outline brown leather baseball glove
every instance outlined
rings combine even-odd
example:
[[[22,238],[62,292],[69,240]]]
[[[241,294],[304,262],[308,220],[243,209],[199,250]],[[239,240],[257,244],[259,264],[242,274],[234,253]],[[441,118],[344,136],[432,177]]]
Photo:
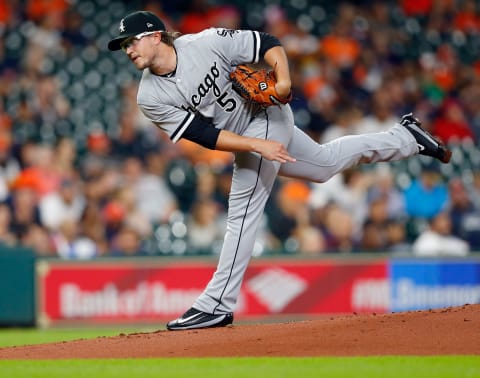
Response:
[[[275,105],[287,104],[291,99],[291,94],[286,98],[281,98],[277,93],[275,89],[276,79],[273,71],[268,71],[264,69],[256,70],[244,65],[238,65],[235,70],[230,73],[230,79],[232,82],[233,89],[249,102],[256,103],[264,107]]]

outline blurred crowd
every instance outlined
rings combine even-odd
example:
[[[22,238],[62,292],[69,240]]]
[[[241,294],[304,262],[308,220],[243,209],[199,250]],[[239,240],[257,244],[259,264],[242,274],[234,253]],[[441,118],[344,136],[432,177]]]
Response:
[[[330,1],[258,1],[226,2],[202,0],[157,1],[63,0],[0,0],[0,244],[33,248],[39,256],[57,256],[69,259],[85,259],[103,256],[195,255],[218,253],[224,233],[227,203],[233,162],[231,154],[207,150],[184,140],[174,145],[140,113],[135,103],[139,75],[122,55],[106,52],[106,41],[117,33],[118,21],[130,11],[147,8],[160,16],[169,29],[191,34],[211,26],[262,30],[280,38],[290,57],[293,86],[292,108],[297,125],[322,144],[345,135],[388,130],[403,114],[412,111],[427,128],[455,150],[450,166],[440,166],[428,158],[416,157],[407,162],[364,166],[346,171],[321,185],[279,177],[261,224],[254,254],[280,253],[318,255],[326,253],[371,252],[430,256],[451,255],[462,256],[480,250],[480,155],[477,149],[480,133],[480,3],[467,0]]]

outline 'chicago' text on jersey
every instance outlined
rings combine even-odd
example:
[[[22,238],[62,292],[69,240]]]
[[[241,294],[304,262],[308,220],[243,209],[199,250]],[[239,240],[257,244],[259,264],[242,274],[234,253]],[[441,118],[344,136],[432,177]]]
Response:
[[[213,93],[217,99],[217,101],[224,109],[224,110],[229,112],[236,108],[236,103],[234,99],[224,100],[227,94],[227,93],[222,94],[219,87],[216,83],[216,79],[220,77],[220,72],[217,67],[217,63],[215,61],[209,71],[205,76],[203,80],[200,84],[197,89],[197,94],[193,94],[191,98],[192,104],[196,107],[200,104],[203,98],[208,94],[210,90],[213,90]],[[225,106],[228,104],[230,106]]]
[[[197,91],[198,95],[196,94],[192,95],[191,100],[194,106],[198,106],[203,98],[207,95],[209,91],[213,88],[214,95],[218,98],[220,95],[220,90],[216,83],[216,79],[221,75],[216,65],[216,61],[210,68],[210,71],[204,78],[202,83],[198,86]]]

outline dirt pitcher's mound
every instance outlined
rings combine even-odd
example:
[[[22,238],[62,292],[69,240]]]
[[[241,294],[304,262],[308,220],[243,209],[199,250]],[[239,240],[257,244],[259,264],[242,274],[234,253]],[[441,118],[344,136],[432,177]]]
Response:
[[[0,348],[0,359],[56,359],[79,358],[134,358],[157,357],[215,357],[238,356],[356,356],[379,355],[480,355],[480,305],[464,305],[466,306],[434,310],[380,315],[353,315],[320,320],[275,324],[237,325],[224,328],[174,332],[162,331],[151,333],[142,333],[47,344],[4,348]]]

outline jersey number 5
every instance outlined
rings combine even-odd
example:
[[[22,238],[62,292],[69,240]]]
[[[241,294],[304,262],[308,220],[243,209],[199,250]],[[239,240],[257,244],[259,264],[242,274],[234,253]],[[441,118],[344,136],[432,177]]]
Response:
[[[230,112],[234,110],[236,107],[236,103],[234,99],[233,98],[229,98],[225,99],[227,95],[227,92],[225,92],[219,97],[218,97],[217,101],[220,105],[226,112]]]

